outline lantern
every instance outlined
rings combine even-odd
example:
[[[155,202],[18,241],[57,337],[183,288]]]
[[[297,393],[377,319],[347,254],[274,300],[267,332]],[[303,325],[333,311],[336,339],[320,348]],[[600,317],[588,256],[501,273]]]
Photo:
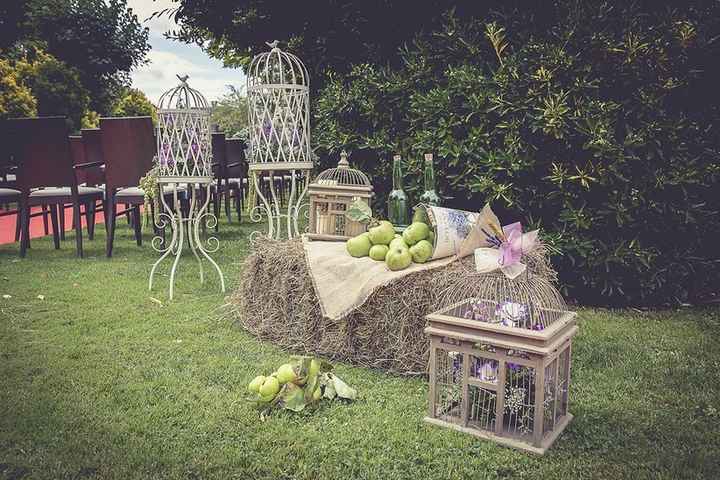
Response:
[[[247,81],[249,136],[248,170],[260,204],[253,209],[251,217],[255,220],[266,217],[268,221],[268,237],[279,239],[282,235],[282,219],[286,220],[286,232],[288,239],[299,235],[298,214],[303,205],[309,182],[309,174],[313,167],[312,153],[310,147],[309,112],[309,75],[303,63],[296,56],[281,50],[277,41],[270,43],[271,51],[255,56],[248,70]],[[275,176],[289,175],[289,192],[287,205],[282,205],[275,188]],[[260,187],[265,178],[270,187],[270,199],[265,195]]]
[[[309,217],[309,232],[307,236],[311,239],[324,240],[346,240],[368,230],[365,224],[349,219],[345,215],[349,206],[358,199],[369,207],[373,192],[373,188],[368,177],[361,171],[351,168],[347,159],[347,153],[343,150],[338,166],[321,172],[309,187],[310,212]]]
[[[221,289],[225,291],[224,278],[219,267],[209,254],[218,250],[219,243],[216,237],[209,237],[203,242],[200,235],[201,226],[212,228],[217,224],[217,218],[208,209],[213,178],[210,124],[211,109],[201,93],[189,87],[187,83],[188,76],[178,77],[180,84],[162,95],[158,101],[157,148],[156,162],[160,200],[163,206],[163,212],[159,214],[158,228],[163,229],[169,225],[173,233],[169,245],[163,237],[157,236],[152,241],[153,248],[162,254],[152,267],[148,287],[152,289],[154,273],[159,264],[171,254],[175,256],[170,275],[169,298],[173,299],[175,273],[180,259],[187,235],[190,248],[198,262],[200,270],[200,281],[204,284],[203,258],[209,261],[220,277]],[[186,217],[179,201],[184,196],[189,199],[189,209]]]
[[[429,365],[430,377],[429,409],[426,422],[451,428],[506,445],[543,455],[572,419],[568,409],[572,339],[578,330],[575,313],[568,310],[561,296],[548,280],[529,274],[511,280],[501,273],[477,275],[472,296],[459,299],[452,292],[444,302],[447,306],[427,316],[428,326],[425,330],[431,340]]]

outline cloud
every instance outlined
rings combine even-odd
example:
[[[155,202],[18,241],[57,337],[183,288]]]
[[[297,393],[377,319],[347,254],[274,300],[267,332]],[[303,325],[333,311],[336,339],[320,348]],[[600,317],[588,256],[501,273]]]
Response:
[[[237,87],[245,84],[245,76],[241,70],[223,68],[221,62],[211,58],[196,45],[189,45],[164,38],[163,33],[170,29],[177,28],[177,24],[165,14],[163,17],[146,21],[142,24],[150,29],[150,41],[152,48],[148,56],[149,63],[131,73],[133,86],[143,91],[151,101],[157,102],[161,94],[178,84],[176,74],[190,76],[189,84],[202,93],[210,101],[217,99],[227,92],[226,85],[231,84]],[[138,16],[142,22],[155,12],[176,5],[170,0],[128,0],[128,5]]]
[[[151,31],[160,34],[168,30],[177,28],[177,23],[167,14],[153,18],[151,21],[149,18],[153,13],[161,11],[165,9],[179,6],[170,0],[128,0],[127,4],[138,17],[143,26],[149,27]]]

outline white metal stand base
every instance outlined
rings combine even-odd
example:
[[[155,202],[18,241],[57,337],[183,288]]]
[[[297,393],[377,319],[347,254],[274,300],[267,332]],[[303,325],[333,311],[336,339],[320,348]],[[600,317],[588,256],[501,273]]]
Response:
[[[189,215],[184,218],[178,193],[180,188],[180,184],[167,182],[160,179],[160,197],[164,210],[158,217],[157,228],[163,229],[170,225],[172,233],[170,243],[166,244],[164,237],[155,236],[152,241],[152,248],[163,255],[153,264],[149,279],[149,290],[152,290],[154,275],[158,266],[163,260],[171,255],[175,257],[171,268],[169,284],[169,298],[173,300],[175,276],[187,235],[189,246],[198,263],[200,275],[200,284],[205,282],[202,257],[208,260],[215,269],[220,279],[221,289],[225,293],[225,286],[224,277],[219,267],[209,254],[217,252],[219,248],[219,240],[213,236],[209,236],[204,244],[200,235],[201,226],[204,221],[207,230],[214,228],[218,221],[216,216],[207,210],[210,199],[210,193],[211,179],[204,179],[202,183],[196,183],[186,184],[190,196]],[[200,187],[205,189],[205,197],[201,205],[197,197],[197,191]],[[172,207],[167,203],[165,186],[170,188],[172,195]]]
[[[311,169],[307,168],[284,168],[272,164],[265,167],[251,166],[250,173],[259,202],[258,206],[253,207],[250,213],[250,217],[253,222],[259,222],[266,218],[268,223],[267,238],[279,240],[283,237],[283,223],[286,224],[285,232],[289,240],[301,235],[298,220],[302,208],[308,208],[308,204],[304,203],[309,184]],[[290,191],[286,206],[281,205],[275,187],[275,176],[279,169],[281,178],[284,172],[290,172]],[[260,182],[265,181],[265,177],[269,179],[269,189],[271,196],[270,200],[263,194]],[[296,179],[299,174],[303,174],[303,185],[298,185]],[[262,234],[259,230],[251,233],[251,239]]]

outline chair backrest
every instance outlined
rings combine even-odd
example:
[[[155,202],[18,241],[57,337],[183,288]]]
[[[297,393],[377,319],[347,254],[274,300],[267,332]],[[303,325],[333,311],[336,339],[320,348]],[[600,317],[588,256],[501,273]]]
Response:
[[[93,129],[82,129],[81,132],[84,151],[85,162],[100,162],[104,164],[101,139],[101,131],[98,127]],[[85,181],[88,186],[95,186],[105,184],[105,176],[103,167],[92,167],[85,170]]]
[[[11,136],[11,150],[18,165],[18,187],[26,192],[35,187],[75,187],[77,183],[73,167],[73,160],[70,143],[68,125],[65,117],[41,117],[39,118],[21,118],[7,120],[8,131]]]
[[[245,156],[245,149],[246,145],[244,140],[236,138],[226,139],[226,165],[232,165],[238,163],[241,165],[237,166],[232,166],[227,168],[227,176],[231,178],[246,178],[248,167]]]
[[[156,149],[153,126],[151,117],[105,118],[100,118],[102,157],[105,163],[105,181],[108,189],[138,186],[140,178],[144,176],[152,167]]]
[[[82,136],[76,135],[71,135],[69,137],[71,152],[73,159],[73,164],[76,165],[81,164],[86,162]],[[75,171],[76,178],[79,184],[86,183],[86,173],[81,169]]]
[[[211,142],[213,159],[213,163],[218,165],[213,167],[214,176],[217,178],[224,176],[227,163],[226,146],[226,139],[224,133],[211,133]]]

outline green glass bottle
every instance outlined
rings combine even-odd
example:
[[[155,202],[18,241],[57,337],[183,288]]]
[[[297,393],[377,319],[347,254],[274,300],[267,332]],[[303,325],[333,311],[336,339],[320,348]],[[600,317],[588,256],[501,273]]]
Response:
[[[393,157],[393,188],[388,197],[388,218],[398,231],[404,229],[409,223],[408,199],[403,189],[403,180],[401,160],[400,154]]]
[[[425,154],[424,183],[424,192],[420,198],[420,203],[433,206],[440,206],[441,200],[435,189],[435,179],[433,161],[433,154]]]

